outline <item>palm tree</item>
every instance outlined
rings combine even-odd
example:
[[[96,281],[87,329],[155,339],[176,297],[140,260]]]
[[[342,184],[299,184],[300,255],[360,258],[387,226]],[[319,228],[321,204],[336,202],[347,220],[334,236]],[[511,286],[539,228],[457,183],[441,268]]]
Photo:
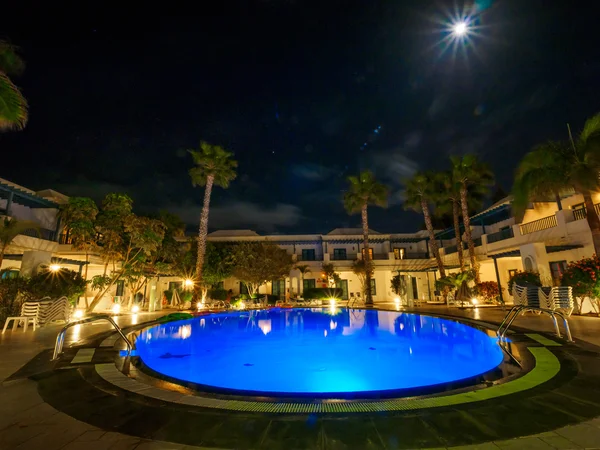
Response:
[[[443,216],[447,214],[451,214],[453,218],[453,226],[455,233],[455,237],[459,262],[460,272],[464,272],[464,252],[462,238],[462,234],[460,230],[461,202],[460,190],[461,184],[455,180],[452,171],[444,171],[435,174],[437,183],[436,192],[439,194],[435,200],[436,208],[436,215]],[[476,211],[480,209],[483,202],[483,198],[487,192],[487,187],[479,185],[474,185],[468,192],[468,203],[470,211]]]
[[[298,265],[294,268],[298,270],[299,270],[301,274],[301,286],[299,290],[299,294],[303,294],[304,284],[304,275],[311,272],[310,267],[311,266],[305,265]]]
[[[436,189],[435,175],[431,172],[419,172],[406,182],[404,204],[406,209],[412,209],[423,213],[425,223],[429,236],[429,244],[437,264],[440,277],[445,277],[445,269],[439,251],[432,220],[429,204],[434,202],[437,194]]]
[[[459,260],[460,272],[464,271],[464,261],[463,246],[460,228],[460,186],[455,181],[450,171],[443,171],[435,174],[441,189],[437,190],[439,197],[436,202],[436,214],[441,215],[451,213],[453,217],[453,226],[455,234],[456,246]]]
[[[343,200],[346,211],[350,214],[361,213],[363,236],[363,258],[367,267],[366,274],[366,305],[373,305],[371,286],[371,271],[367,269],[371,267],[369,246],[368,205],[374,205],[382,207],[387,207],[388,188],[376,180],[372,172],[368,171],[363,171],[357,176],[352,176],[348,177],[349,187],[344,196]]]
[[[453,178],[460,185],[460,200],[466,239],[469,251],[469,255],[471,266],[474,271],[476,284],[480,282],[479,273],[479,264],[476,262],[474,241],[472,237],[469,212],[469,190],[480,190],[493,184],[494,177],[487,164],[483,163],[474,155],[466,155],[462,157],[456,156],[451,157]]]
[[[531,199],[544,200],[552,198],[557,204],[558,209],[562,211],[561,193],[569,189],[564,180],[564,175],[568,169],[570,148],[567,143],[561,142],[548,141],[535,147],[532,151],[526,154],[520,162],[515,174],[515,181],[513,187],[513,206],[518,213],[524,210]]]
[[[203,281],[202,273],[206,248],[206,243],[208,228],[208,223],[210,200],[213,184],[227,189],[230,182],[236,178],[236,170],[238,163],[232,159],[233,154],[227,151],[220,146],[212,145],[206,142],[200,142],[200,150],[188,150],[193,158],[195,165],[189,172],[193,186],[205,186],[204,198],[199,225],[199,232],[197,246],[198,250],[195,275],[196,283],[194,291],[194,300],[197,300],[201,292]]]
[[[586,218],[591,231],[596,255],[600,255],[600,220],[595,210],[591,192],[600,190],[600,114],[596,114],[585,122],[583,129],[574,139],[568,126],[569,140],[565,142],[549,142],[536,147],[523,158],[516,172],[513,191],[515,196],[514,203],[516,208],[523,208],[531,200],[548,196],[559,197],[560,193],[571,189],[583,196],[587,214]]]
[[[40,227],[37,223],[30,221],[22,221],[5,217],[0,223],[0,266],[1,268],[6,249],[17,236],[28,230],[34,230],[38,235]]]
[[[28,115],[28,108],[27,103],[20,90],[12,81],[9,76],[14,75],[18,75],[24,70],[24,61],[18,56],[16,47],[5,41],[0,40],[0,131],[5,131],[14,129],[19,130],[23,129],[27,123]]]

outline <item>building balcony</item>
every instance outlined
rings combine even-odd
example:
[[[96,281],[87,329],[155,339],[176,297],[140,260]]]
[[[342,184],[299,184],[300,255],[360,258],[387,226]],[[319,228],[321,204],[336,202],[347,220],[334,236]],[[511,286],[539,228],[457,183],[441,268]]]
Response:
[[[296,255],[292,255],[295,261],[300,262],[319,262],[323,261],[323,257],[322,255],[308,256],[299,255],[295,254]]]
[[[499,231],[494,233],[492,233],[487,235],[487,243],[489,244],[509,239],[514,238],[514,232],[512,227],[511,227]]]

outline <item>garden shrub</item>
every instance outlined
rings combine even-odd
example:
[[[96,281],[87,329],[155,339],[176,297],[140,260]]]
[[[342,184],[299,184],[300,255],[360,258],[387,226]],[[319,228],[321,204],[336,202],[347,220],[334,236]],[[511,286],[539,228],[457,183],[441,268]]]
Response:
[[[497,282],[493,281],[488,281],[486,282],[481,282],[476,285],[476,292],[480,299],[487,303],[498,303],[500,296],[500,290]]]
[[[525,286],[526,284],[537,286],[542,286],[539,273],[531,271],[516,271],[513,275],[508,282],[508,289],[512,296],[513,286],[516,282],[517,285]]]
[[[84,294],[86,283],[82,276],[78,273],[67,269],[62,269],[57,272],[46,272],[40,273],[30,278],[20,277],[9,277],[0,279],[0,324],[4,323],[6,317],[19,315],[22,302],[39,300],[44,297],[49,297],[54,300],[64,296],[74,305],[78,298]]]
[[[219,300],[223,301],[227,299],[228,295],[228,291],[224,289],[212,289],[208,291],[208,297],[214,300]]]
[[[596,312],[600,312],[599,297],[600,299],[600,258],[594,255],[592,258],[584,258],[580,260],[569,263],[561,278],[561,286],[572,286],[573,295],[577,304],[577,311],[581,311],[583,302],[587,296],[590,300]]]
[[[314,300],[334,298],[341,299],[343,295],[343,290],[338,288],[308,288],[303,290],[303,298],[307,300]]]

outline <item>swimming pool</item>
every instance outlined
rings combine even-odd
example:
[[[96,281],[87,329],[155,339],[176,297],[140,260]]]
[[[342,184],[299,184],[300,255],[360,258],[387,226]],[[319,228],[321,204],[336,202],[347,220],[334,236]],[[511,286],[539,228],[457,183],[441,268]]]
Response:
[[[496,340],[481,330],[461,323],[436,317],[390,311],[317,308],[313,309],[274,309],[262,311],[245,311],[215,314],[154,326],[143,331],[136,341],[137,352],[144,365],[166,377],[229,392],[276,395],[313,395],[355,393],[377,393],[442,385],[472,378],[490,371],[502,363],[504,355]]]

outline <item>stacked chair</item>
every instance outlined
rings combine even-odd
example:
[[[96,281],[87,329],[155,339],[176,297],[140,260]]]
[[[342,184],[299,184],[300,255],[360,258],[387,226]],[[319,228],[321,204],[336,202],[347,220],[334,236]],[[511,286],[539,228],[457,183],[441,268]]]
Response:
[[[557,310],[564,310],[569,317],[574,309],[574,302],[572,292],[572,287],[568,286],[554,287],[540,287],[532,285],[522,286],[515,284],[513,288],[514,305],[517,306],[521,305],[547,309],[552,311]]]
[[[36,327],[42,326],[48,323],[59,321],[68,322],[71,316],[72,310],[72,306],[67,298],[63,296],[56,300],[52,300],[47,296],[38,301],[32,301],[24,302],[21,307],[21,315],[16,317],[8,317],[5,323],[2,333],[5,332],[10,322],[13,321],[13,329],[14,331],[21,322],[24,326],[24,331],[27,331],[28,325],[32,323],[35,332]]]

